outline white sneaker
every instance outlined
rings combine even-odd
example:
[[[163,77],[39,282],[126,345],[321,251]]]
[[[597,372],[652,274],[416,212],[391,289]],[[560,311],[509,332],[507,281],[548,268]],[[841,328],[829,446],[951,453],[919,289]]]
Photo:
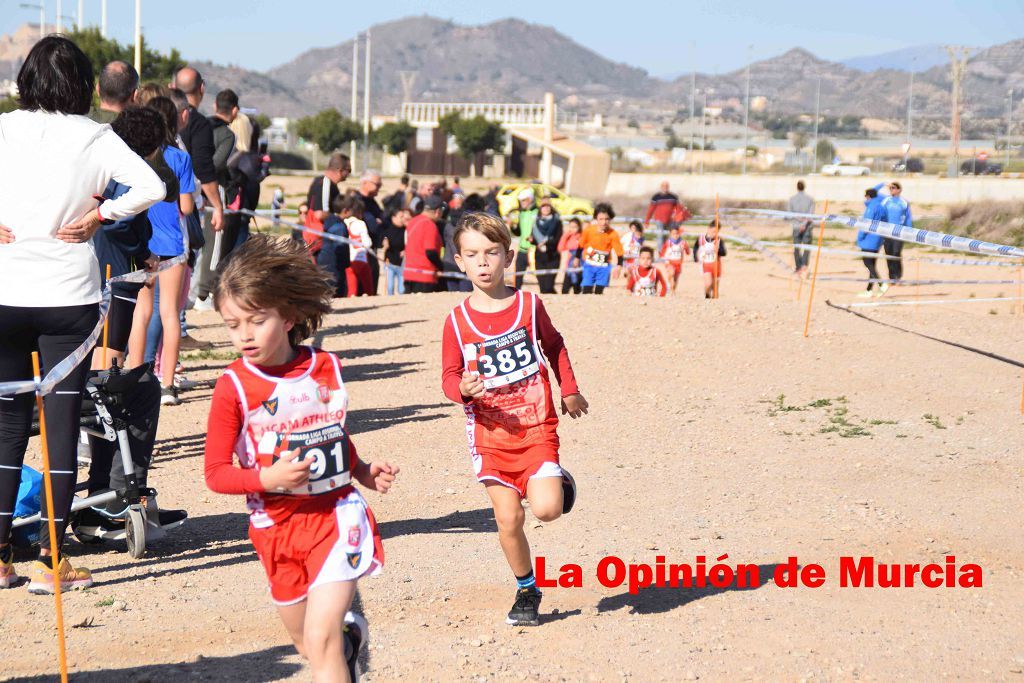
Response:
[[[358,681],[357,663],[360,652],[368,647],[369,639],[369,631],[367,621],[361,614],[349,611],[345,616],[343,622],[343,639],[345,643],[344,654],[349,671],[350,682],[354,683]]]
[[[863,290],[857,294],[858,299],[859,298],[870,298],[874,295],[872,291],[873,290]]]
[[[189,379],[182,373],[176,373],[174,376],[173,383],[176,389],[180,391],[186,391],[194,389],[199,385],[198,382]]]
[[[213,311],[214,308],[212,300],[212,296],[208,296],[207,298],[203,299],[197,299],[193,307],[193,310],[200,311]]]
[[[883,295],[888,290],[890,286],[889,283],[883,282],[878,287],[879,296]]]

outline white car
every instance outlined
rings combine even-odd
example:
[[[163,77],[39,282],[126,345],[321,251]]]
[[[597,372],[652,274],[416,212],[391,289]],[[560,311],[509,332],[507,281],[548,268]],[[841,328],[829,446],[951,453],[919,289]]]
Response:
[[[870,173],[870,169],[864,166],[854,165],[845,162],[841,162],[837,164],[826,164],[821,169],[821,175],[838,176],[868,176]]]

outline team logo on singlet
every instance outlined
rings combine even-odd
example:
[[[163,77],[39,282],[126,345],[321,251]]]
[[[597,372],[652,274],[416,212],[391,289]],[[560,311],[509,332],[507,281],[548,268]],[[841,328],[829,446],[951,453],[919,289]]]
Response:
[[[329,387],[325,384],[319,384],[317,388],[317,395],[320,402],[326,404],[330,402],[331,396],[331,391]]]
[[[278,409],[279,401],[277,397],[270,399],[262,402],[262,407],[271,415],[275,415]]]
[[[358,547],[360,543],[361,539],[361,530],[358,525],[354,525],[349,528],[348,533],[348,545],[352,547]]]

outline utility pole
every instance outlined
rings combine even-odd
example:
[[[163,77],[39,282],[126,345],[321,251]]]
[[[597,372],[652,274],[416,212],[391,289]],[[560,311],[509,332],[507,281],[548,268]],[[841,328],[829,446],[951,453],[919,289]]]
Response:
[[[368,169],[369,165],[369,147],[370,117],[371,107],[370,103],[371,91],[371,32],[369,28],[366,33],[365,54],[364,97],[364,119],[363,126],[364,148],[364,171]]]
[[[912,143],[912,108],[913,94],[914,72],[914,64],[917,62],[915,57],[912,62],[909,80],[907,110],[907,151],[904,156],[905,167],[908,161],[910,150],[910,146]]]
[[[107,0],[101,0],[101,36],[105,38],[107,37],[108,27],[108,21],[107,4]]]
[[[39,9],[40,13],[40,21],[39,28],[40,32],[39,39],[42,40],[45,36],[45,0],[41,0],[39,4],[31,3],[21,3],[19,7],[26,9]]]
[[[141,0],[136,0],[135,5],[135,35],[134,58],[134,65],[136,72],[141,78],[142,68],[142,35],[141,12]]]
[[[62,33],[63,26],[62,7],[62,0],[57,0],[56,5],[56,33]]]
[[[695,41],[691,41],[690,54],[690,58],[692,70],[691,82],[690,105],[690,143],[689,147],[690,161],[690,173],[693,174],[695,170],[696,157],[694,148],[695,136],[695,104],[696,82],[695,47]]]
[[[77,31],[81,32],[84,28],[84,0],[78,0],[77,25]]]
[[[749,124],[750,76],[750,64],[752,57],[752,45],[748,45],[748,62],[746,68],[745,103],[743,126],[743,136],[742,169],[741,174],[746,175],[748,147]]]
[[[1009,170],[1011,144],[1010,139],[1012,127],[1013,89],[1011,88],[1008,92],[1007,125],[1007,130],[1005,146],[1006,154],[1006,160],[1004,168],[1004,172],[1008,172]]]
[[[949,175],[955,177],[959,175],[959,151],[960,135],[962,88],[962,81],[965,73],[969,48],[958,46],[946,46],[947,52],[951,60],[952,102],[952,125],[951,140],[953,159],[953,167]]]
[[[813,142],[812,157],[813,155],[812,169],[812,173],[817,173],[818,135],[820,112],[820,93],[821,77],[819,76],[817,80],[816,93],[816,100],[814,124]]]
[[[706,152],[706,123],[707,95],[706,91],[703,95],[702,115],[701,126],[701,147],[700,174],[703,175],[704,169],[704,159]]]
[[[358,121],[358,98],[357,94],[359,75],[359,33],[354,36],[353,43],[352,91],[351,94],[351,106],[350,115],[353,122]],[[352,168],[356,168],[356,140],[350,141],[350,163]]]

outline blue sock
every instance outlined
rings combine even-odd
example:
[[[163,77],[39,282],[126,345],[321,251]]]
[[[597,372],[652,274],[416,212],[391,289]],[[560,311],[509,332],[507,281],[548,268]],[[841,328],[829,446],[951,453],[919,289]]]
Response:
[[[517,585],[517,589],[530,588],[534,588],[536,584],[534,573],[532,569],[528,574],[522,577],[516,577]]]

